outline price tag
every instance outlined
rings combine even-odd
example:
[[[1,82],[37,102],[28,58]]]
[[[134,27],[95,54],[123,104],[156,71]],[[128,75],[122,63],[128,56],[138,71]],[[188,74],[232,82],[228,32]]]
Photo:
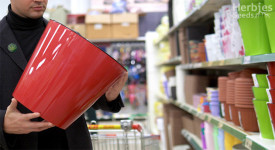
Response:
[[[213,61],[207,63],[209,64],[206,66],[213,66]]]
[[[223,66],[225,63],[224,62],[226,61],[222,60],[219,62],[219,66]]]
[[[249,149],[250,150],[252,149],[252,141],[250,139],[246,138],[245,145],[245,147]]]
[[[251,61],[251,56],[245,56],[244,59],[243,64],[249,64]]]
[[[211,119],[208,115],[207,121],[210,122],[211,122]]]
[[[218,128],[222,128],[224,124],[221,122],[218,123]]]
[[[200,115],[200,119],[205,120],[206,115],[202,114]]]

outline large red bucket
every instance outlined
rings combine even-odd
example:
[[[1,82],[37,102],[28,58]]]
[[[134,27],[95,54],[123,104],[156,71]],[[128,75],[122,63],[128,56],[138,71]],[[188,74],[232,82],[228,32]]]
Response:
[[[32,111],[41,113],[41,117],[46,120],[63,129],[65,129],[94,104],[121,75],[127,70],[107,54],[73,31],[62,25],[56,22],[51,20],[48,24],[27,66],[18,83],[13,95],[19,102]]]

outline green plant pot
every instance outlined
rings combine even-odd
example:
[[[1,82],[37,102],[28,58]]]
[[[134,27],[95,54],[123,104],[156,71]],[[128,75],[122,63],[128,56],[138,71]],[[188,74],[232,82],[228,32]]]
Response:
[[[268,96],[266,90],[267,88],[253,87],[252,86],[253,93],[255,98],[259,100],[268,100]]]
[[[252,74],[254,85],[255,87],[268,88],[269,86],[268,85],[267,74]]]
[[[267,139],[274,139],[274,137],[271,123],[270,116],[268,111],[267,102],[265,101],[257,101],[253,100],[253,102],[256,114],[259,127],[260,133],[262,138]]]
[[[241,5],[248,5],[254,3],[255,4],[260,3],[264,3],[264,0],[239,0]]]
[[[274,43],[275,39],[275,12],[267,12],[265,16],[266,25],[269,39],[269,41],[271,41],[273,42],[270,42],[271,50],[272,53],[275,53],[275,41]],[[274,1],[275,3],[275,0]]]
[[[258,15],[257,17],[257,13],[247,12],[239,12],[240,17],[238,21],[240,26],[244,44],[245,51],[245,55],[247,56],[256,55],[266,54],[271,53],[271,50],[268,36],[266,26],[264,15]]]
[[[273,0],[264,0],[264,3],[269,10],[267,11],[270,12],[274,12],[275,10],[275,1]],[[271,9],[273,10],[270,10]]]

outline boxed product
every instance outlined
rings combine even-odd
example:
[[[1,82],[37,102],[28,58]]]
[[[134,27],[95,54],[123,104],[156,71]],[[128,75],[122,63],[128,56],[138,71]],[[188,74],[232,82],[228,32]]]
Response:
[[[86,37],[86,25],[84,24],[71,24],[67,25],[67,27],[75,31],[76,32],[78,32],[81,36]]]
[[[115,38],[136,38],[139,36],[138,23],[138,14],[128,13],[124,13],[120,14],[113,14],[112,17],[112,37]]]
[[[101,14],[97,15],[87,15],[85,19],[86,27],[86,38],[89,39],[103,39],[110,38],[112,37],[111,30],[111,15],[109,14]]]
[[[209,81],[209,77],[205,76],[197,75],[186,75],[184,79],[184,86],[185,100],[187,104],[193,105],[193,95],[197,94],[198,93],[205,93],[206,91],[206,87],[208,87]]]

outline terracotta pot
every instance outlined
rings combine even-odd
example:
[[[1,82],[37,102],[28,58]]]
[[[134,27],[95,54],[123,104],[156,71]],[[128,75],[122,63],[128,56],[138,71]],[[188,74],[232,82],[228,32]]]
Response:
[[[224,116],[225,114],[224,118],[228,121],[231,121],[229,110],[229,104],[225,103],[223,103],[224,105]]]
[[[30,60],[13,94],[14,97],[27,108],[34,112],[39,112],[42,118],[52,123],[56,126],[65,129],[71,124],[99,99],[117,79],[126,72],[125,68],[103,51],[70,29],[56,22],[51,20],[48,24]]]
[[[254,108],[249,108],[239,107],[237,104],[237,107],[239,115],[241,127],[246,131],[253,132],[258,132],[259,130],[256,116]]]
[[[240,126],[239,118],[237,108],[236,109],[235,104],[229,104],[229,110],[230,116],[232,121],[235,125]]]

